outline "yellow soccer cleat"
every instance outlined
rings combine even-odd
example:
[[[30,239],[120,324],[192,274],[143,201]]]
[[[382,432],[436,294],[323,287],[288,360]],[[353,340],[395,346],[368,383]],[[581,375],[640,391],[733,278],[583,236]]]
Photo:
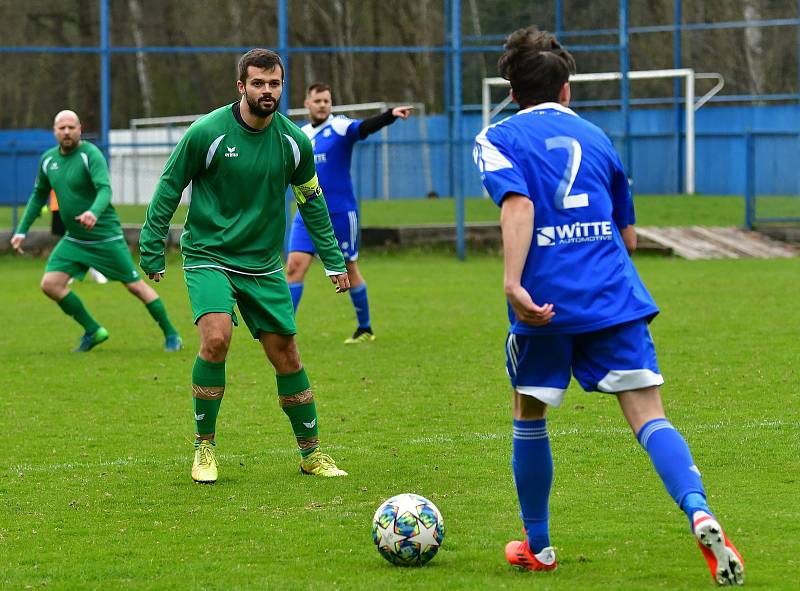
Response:
[[[375,340],[376,338],[371,329],[372,328],[358,328],[354,333],[352,337],[348,338],[344,341],[344,344],[358,344],[370,342]]]
[[[347,472],[338,468],[332,458],[328,455],[321,452],[319,448],[300,460],[300,468],[302,473],[316,476],[331,477],[348,476]]]
[[[214,445],[207,440],[202,440],[195,450],[194,460],[191,473],[192,478],[195,482],[204,483],[213,483],[217,480],[218,474],[218,468],[215,456],[215,450]]]

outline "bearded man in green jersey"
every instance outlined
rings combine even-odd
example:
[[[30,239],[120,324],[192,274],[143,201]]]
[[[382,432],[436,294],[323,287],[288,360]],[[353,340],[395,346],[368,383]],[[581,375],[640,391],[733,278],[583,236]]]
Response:
[[[291,184],[300,211],[328,275],[340,294],[350,288],[344,259],[334,235],[324,198],[317,179],[311,142],[301,130],[277,110],[283,89],[284,69],[279,56],[270,50],[252,49],[239,60],[237,86],[242,98],[201,118],[190,127],[169,158],[149,206],[140,241],[142,270],[152,279],[159,282],[165,274],[164,238],[185,186],[192,182],[192,196],[181,240],[184,273],[195,322],[200,334],[200,349],[191,373],[196,434],[192,479],[198,482],[216,482],[218,470],[214,452],[216,421],[225,388],[225,362],[232,334],[232,325],[238,323],[234,305],[254,338],[259,340],[276,373],[279,402],[291,423],[301,456],[300,467],[303,473],[329,477],[346,476],[329,456],[320,452],[317,415],[313,394],[294,337],[296,330],[292,303],[280,257],[285,233],[285,192]]]
[[[179,351],[182,345],[178,332],[170,321],[165,308],[157,293],[141,279],[128,249],[116,211],[111,204],[111,190],[108,167],[102,152],[94,145],[81,139],[81,124],[76,112],[65,110],[57,114],[54,121],[54,133],[59,145],[42,154],[34,187],[21,221],[11,239],[11,245],[18,253],[23,253],[22,244],[30,227],[48,201],[51,189],[56,192],[66,232],[50,255],[40,289],[85,329],[76,352],[86,352],[109,338],[108,331],[97,322],[77,295],[67,287],[72,277],[82,279],[90,268],[98,270],[109,279],[122,282],[128,290],[142,301],[164,333],[166,351]]]

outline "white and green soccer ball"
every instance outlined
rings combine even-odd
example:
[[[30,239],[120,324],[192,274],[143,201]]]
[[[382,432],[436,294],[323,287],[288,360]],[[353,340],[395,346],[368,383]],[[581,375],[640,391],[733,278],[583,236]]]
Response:
[[[437,553],[442,543],[445,531],[443,518],[439,510],[430,500],[416,494],[404,493],[393,497],[384,502],[377,510],[374,516],[372,526],[372,537],[380,554],[391,563],[400,566],[422,566],[431,560]]]

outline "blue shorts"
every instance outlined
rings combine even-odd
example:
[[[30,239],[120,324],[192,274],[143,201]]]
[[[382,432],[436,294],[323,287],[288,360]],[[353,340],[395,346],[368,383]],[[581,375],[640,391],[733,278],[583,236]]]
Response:
[[[359,235],[359,219],[357,210],[350,210],[345,212],[330,213],[330,217],[335,235],[344,256],[345,261],[356,261],[358,257]],[[304,252],[315,254],[316,250],[309,234],[299,213],[295,216],[292,226],[288,252]]]
[[[646,319],[639,319],[592,332],[579,334],[533,335],[509,334],[506,341],[507,369],[513,388],[519,393],[532,396],[549,405],[557,407],[561,404],[572,373],[584,390],[615,393],[661,385],[665,382],[659,371],[655,350]]]

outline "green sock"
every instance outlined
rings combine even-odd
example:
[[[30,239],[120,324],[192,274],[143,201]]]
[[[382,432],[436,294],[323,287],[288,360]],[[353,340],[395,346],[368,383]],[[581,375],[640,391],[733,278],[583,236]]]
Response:
[[[74,292],[71,291],[57,303],[65,314],[72,317],[84,328],[87,333],[92,333],[96,331],[100,328],[100,324],[95,320],[85,307],[82,301]]]
[[[155,321],[157,322],[165,336],[177,335],[178,331],[170,321],[165,307],[160,298],[158,298],[146,304],[146,308]]]
[[[216,421],[224,394],[225,380],[225,361],[219,362],[212,362],[204,360],[197,355],[192,371],[193,404],[196,427],[196,439],[214,439]]]
[[[317,449],[319,445],[318,425],[316,408],[309,380],[303,368],[293,374],[276,375],[279,401],[281,407],[290,420],[298,445],[301,456],[305,457]]]

